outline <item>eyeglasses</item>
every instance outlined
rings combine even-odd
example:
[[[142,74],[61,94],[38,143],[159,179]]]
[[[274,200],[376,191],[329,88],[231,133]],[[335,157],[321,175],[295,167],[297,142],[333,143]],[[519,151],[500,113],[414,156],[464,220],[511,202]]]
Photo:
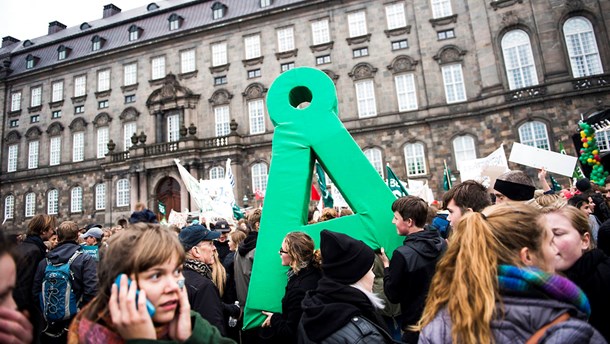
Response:
[[[284,249],[280,249],[279,252],[279,254],[288,254],[288,252],[283,250]]]

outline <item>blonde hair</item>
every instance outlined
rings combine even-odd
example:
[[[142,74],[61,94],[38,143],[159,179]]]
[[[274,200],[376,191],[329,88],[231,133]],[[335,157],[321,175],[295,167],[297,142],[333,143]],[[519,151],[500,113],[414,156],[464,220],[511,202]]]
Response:
[[[210,265],[212,273],[212,280],[214,284],[217,288],[221,297],[223,296],[226,283],[226,270],[222,264],[219,260],[219,255],[217,251],[214,251],[213,259],[213,263]]]
[[[538,211],[531,206],[515,203],[487,207],[482,213],[471,212],[462,217],[453,234],[453,239],[446,252],[439,262],[431,284],[422,318],[413,329],[419,331],[433,320],[441,309],[446,308],[452,323],[451,336],[454,343],[491,343],[495,340],[489,325],[496,315],[496,302],[501,301],[498,283],[497,269],[499,264],[506,264],[523,267],[519,254],[522,248],[527,247],[536,255],[540,255],[540,249],[545,231],[537,223]]]
[[[530,204],[540,209],[549,208],[547,207],[558,208],[563,207],[567,205],[567,201],[561,198],[560,194],[544,194],[534,198],[534,202]]]
[[[566,206],[562,207],[551,207],[542,209],[542,214],[552,214],[554,213],[562,216],[566,218],[579,234],[582,238],[587,232],[589,235],[589,247],[584,251],[586,252],[591,250],[595,248],[595,242],[594,242],[590,224],[588,218],[584,212],[577,208],[573,206]],[[544,222],[539,222],[539,226],[542,227],[544,226]],[[542,215],[539,220],[542,221]]]
[[[286,235],[284,239],[287,249],[287,253],[291,258],[290,266],[294,272],[298,274],[299,270],[304,267],[311,264],[318,269],[321,263],[321,255],[319,250],[314,250],[314,243],[312,238],[306,233],[296,231],[298,232],[291,232]]]
[[[84,316],[90,320],[97,321],[108,315],[108,305],[112,285],[119,274],[136,275],[157,265],[167,262],[173,258],[177,258],[176,266],[181,266],[185,258],[184,250],[176,235],[170,231],[167,227],[155,224],[143,223],[136,223],[110,237],[107,241],[108,245],[100,249],[100,261],[97,268],[99,292],[86,309]]]

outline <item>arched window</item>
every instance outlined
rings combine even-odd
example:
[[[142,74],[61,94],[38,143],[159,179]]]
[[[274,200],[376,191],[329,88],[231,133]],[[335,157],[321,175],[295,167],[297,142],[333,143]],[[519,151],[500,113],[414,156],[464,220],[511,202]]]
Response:
[[[82,212],[82,199],[83,201],[82,187],[78,186],[71,189],[71,212],[73,213],[77,213]]]
[[[5,198],[5,202],[4,217],[6,219],[13,219],[14,217],[14,210],[15,198],[13,195],[9,195]]]
[[[220,179],[224,178],[224,168],[222,167],[217,166],[212,168],[211,168],[209,172],[209,178],[212,179]]]
[[[550,147],[547,129],[546,125],[544,123],[537,121],[532,121],[524,124],[519,127],[519,131],[520,141],[523,144],[539,148],[541,149],[550,150]]]
[[[106,185],[103,183],[101,183],[96,185],[95,190],[95,209],[98,210],[103,210],[105,209],[106,199]]]
[[[267,176],[268,178],[267,169],[267,165],[264,163],[258,163],[251,166],[252,184],[252,189],[255,193],[258,192],[264,194],[266,190],[267,184]]]
[[[509,83],[510,90],[536,85],[538,84],[537,75],[529,36],[525,31],[517,29],[505,34],[501,43],[503,52],[505,67]]]
[[[414,143],[405,145],[404,150],[405,159],[407,170],[407,174],[409,177],[425,175],[427,172],[425,160],[424,149],[424,145],[420,143]]]
[[[469,135],[462,135],[454,138],[453,142],[453,146],[456,164],[457,169],[460,170],[460,161],[466,161],[476,159],[476,154],[474,138]]]
[[[117,207],[122,207],[131,205],[130,204],[130,189],[129,191],[130,184],[128,179],[121,179],[117,181]]]
[[[58,190],[56,189],[52,189],[48,191],[47,198],[47,214],[52,215],[57,215],[58,213]]]
[[[30,192],[25,195],[25,217],[33,217],[35,214],[35,207],[36,197],[34,192]]]
[[[602,67],[597,44],[592,24],[589,20],[583,17],[574,17],[569,19],[564,23],[563,28],[564,37],[569,55],[572,72],[575,78],[604,73]]]
[[[375,148],[371,148],[364,151],[364,153],[367,158],[372,165],[381,177],[384,178],[383,166],[382,153],[380,149]]]

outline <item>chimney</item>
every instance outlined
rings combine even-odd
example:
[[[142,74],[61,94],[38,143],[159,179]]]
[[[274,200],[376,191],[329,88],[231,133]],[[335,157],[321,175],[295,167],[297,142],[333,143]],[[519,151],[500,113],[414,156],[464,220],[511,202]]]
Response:
[[[109,4],[104,6],[103,14],[103,18],[106,18],[112,16],[121,12],[121,9],[118,7],[112,4]]]
[[[66,29],[66,25],[63,24],[57,21],[54,21],[49,23],[48,31],[48,35],[50,35],[58,32],[64,29]]]
[[[9,46],[16,43],[20,42],[20,40],[10,36],[6,36],[2,38],[2,48]]]

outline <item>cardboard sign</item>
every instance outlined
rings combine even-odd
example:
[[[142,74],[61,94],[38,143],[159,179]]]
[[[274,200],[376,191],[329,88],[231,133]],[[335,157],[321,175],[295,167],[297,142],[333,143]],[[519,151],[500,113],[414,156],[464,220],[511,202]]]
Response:
[[[539,169],[544,168],[549,172],[571,177],[574,171],[577,160],[576,157],[571,156],[518,143],[513,143],[512,150],[509,159],[509,161]]]
[[[468,180],[475,180],[488,188],[494,185],[495,179],[502,173],[509,171],[508,165],[505,154],[503,144],[499,148],[487,156],[483,158],[464,161],[461,161],[459,165],[460,171],[460,177],[462,182]]]

